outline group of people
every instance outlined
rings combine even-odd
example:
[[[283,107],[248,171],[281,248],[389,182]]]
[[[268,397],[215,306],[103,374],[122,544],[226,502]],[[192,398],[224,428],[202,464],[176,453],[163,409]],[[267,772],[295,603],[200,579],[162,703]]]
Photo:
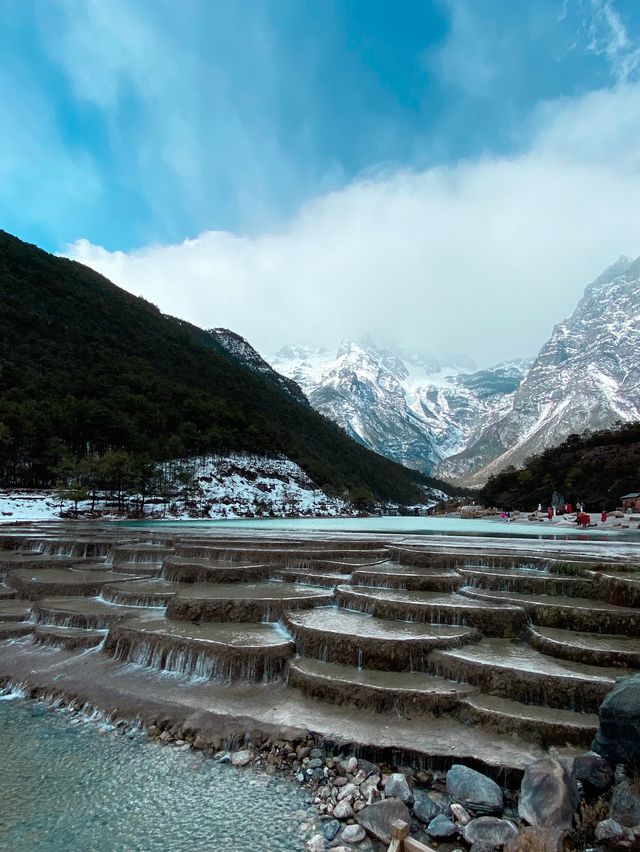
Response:
[[[575,522],[579,527],[588,528],[591,524],[591,516],[586,512],[582,503],[577,503],[575,510],[576,513]],[[558,507],[548,506],[546,513],[550,523],[557,514],[568,515],[573,514],[574,508],[571,503],[566,503],[562,506]],[[603,509],[601,513],[600,520],[602,524],[606,523],[608,516],[607,511]],[[542,512],[542,505],[539,503],[538,512]],[[504,511],[502,514],[505,515]]]

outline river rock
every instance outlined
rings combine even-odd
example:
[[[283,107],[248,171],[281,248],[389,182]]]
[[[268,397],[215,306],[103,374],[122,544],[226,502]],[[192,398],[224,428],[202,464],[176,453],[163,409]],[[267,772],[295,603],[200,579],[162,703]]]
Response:
[[[443,814],[440,814],[431,821],[427,827],[427,832],[431,837],[438,838],[447,838],[457,834],[458,830],[457,826]]]
[[[251,762],[252,758],[252,752],[248,750],[241,750],[236,752],[231,755],[231,764],[236,767],[243,767],[247,765]]]
[[[627,778],[614,787],[611,803],[610,812],[610,817],[625,826],[630,827],[640,825],[640,795],[632,789],[632,785]]]
[[[307,848],[308,852],[325,852],[326,848],[326,842],[325,837],[321,834],[317,834],[312,836],[307,843]]]
[[[380,767],[375,764],[368,761],[364,759],[357,759],[357,767],[359,771],[364,771],[367,777],[373,775],[381,775]]]
[[[380,779],[380,775],[371,775],[363,781],[360,785],[360,791],[362,796],[368,799],[373,790],[377,790]]]
[[[350,801],[346,800],[338,802],[333,811],[333,816],[337,819],[344,820],[352,818],[354,815],[354,811]]]
[[[486,844],[490,844],[494,847],[501,847],[505,846],[518,835],[517,829],[510,821],[490,816],[484,816],[472,820],[464,827],[463,832],[464,839],[470,844],[473,845],[481,843]]]
[[[389,844],[391,839],[391,824],[398,819],[410,824],[410,814],[408,808],[399,798],[388,798],[374,803],[366,807],[356,815],[357,822],[370,834],[384,843]]]
[[[461,805],[456,803],[452,803],[450,807],[454,820],[462,825],[467,825],[471,821],[471,817],[464,807]]]
[[[598,791],[604,791],[612,784],[614,776],[614,772],[613,768],[609,762],[598,754],[594,752],[590,752],[577,756],[574,760],[572,773],[574,778],[586,786]]]
[[[404,774],[400,773],[394,773],[388,776],[384,789],[386,796],[398,798],[406,804],[411,804],[413,801],[413,795],[408,783]]]
[[[595,830],[595,836],[596,840],[601,841],[620,840],[625,839],[628,835],[627,829],[614,819],[610,818],[597,823]]]
[[[350,796],[352,797],[358,795],[359,791],[355,784],[349,783],[341,788],[337,796],[339,802],[346,798]]]
[[[342,827],[340,823],[337,819],[331,819],[322,826],[322,830],[325,837],[328,841],[333,841],[339,832]]]
[[[633,769],[640,767],[640,674],[620,680],[602,702],[599,711],[600,725],[592,749],[605,758],[613,765],[622,763]]]
[[[441,812],[440,808],[427,794],[421,793],[416,795],[413,810],[414,815],[421,823],[428,824]]]
[[[365,830],[360,826],[356,824],[351,825],[347,825],[343,830],[340,837],[340,841],[346,843],[359,843],[365,839],[366,835]]]
[[[538,760],[526,767],[521,787],[518,805],[518,814],[525,821],[531,825],[544,827],[558,831],[570,830],[576,809],[580,801],[580,794],[576,783],[559,761],[551,757]]]
[[[502,790],[494,781],[481,773],[463,765],[455,764],[446,774],[446,789],[453,799],[476,812],[483,813],[498,813],[502,811],[504,802]]]

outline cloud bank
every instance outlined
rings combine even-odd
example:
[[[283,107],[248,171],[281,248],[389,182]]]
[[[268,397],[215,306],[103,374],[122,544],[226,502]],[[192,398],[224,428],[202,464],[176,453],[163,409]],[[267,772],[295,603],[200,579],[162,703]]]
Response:
[[[128,253],[110,252],[83,239],[68,247],[67,255],[96,269],[122,287],[157,304],[164,311],[205,327],[226,326],[245,336],[267,356],[283,343],[307,343],[334,346],[342,336],[356,337],[373,329],[386,329],[404,343],[435,351],[467,351],[481,364],[535,352],[548,336],[554,323],[572,311],[585,285],[621,254],[640,255],[640,85],[628,85],[617,90],[603,90],[578,99],[549,104],[538,112],[530,146],[516,157],[488,157],[427,171],[390,170],[364,176],[341,190],[313,199],[279,230],[253,237],[212,230],[177,245],[152,246]]]

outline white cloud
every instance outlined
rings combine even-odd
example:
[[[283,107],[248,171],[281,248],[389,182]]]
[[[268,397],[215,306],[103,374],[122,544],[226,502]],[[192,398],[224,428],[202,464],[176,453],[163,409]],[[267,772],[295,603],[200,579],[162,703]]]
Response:
[[[572,311],[585,285],[621,254],[640,255],[640,85],[594,93],[578,100],[556,103],[539,113],[533,144],[518,157],[489,157],[421,172],[397,170],[370,176],[310,202],[282,229],[251,238],[224,232],[206,232],[179,245],[151,246],[130,253],[110,252],[83,240],[69,247],[69,255],[97,269],[119,285],[158,304],[162,310],[206,327],[224,325],[242,334],[267,355],[280,344],[310,342],[334,346],[342,336],[358,336],[373,328],[388,328],[405,342],[437,351],[467,351],[482,364],[538,350],[556,322]]]
[[[640,47],[630,36],[624,22],[616,8],[613,0],[591,0],[591,15],[588,21],[587,32],[589,40],[588,45],[588,50],[598,56],[604,56],[611,66],[614,75],[619,83],[624,84],[635,77],[640,70]]]

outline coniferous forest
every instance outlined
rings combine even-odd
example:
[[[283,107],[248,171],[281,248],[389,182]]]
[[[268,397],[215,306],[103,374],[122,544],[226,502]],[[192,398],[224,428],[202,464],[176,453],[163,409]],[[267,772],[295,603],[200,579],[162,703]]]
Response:
[[[620,497],[627,493],[640,491],[640,423],[634,423],[583,435],[571,435],[560,445],[530,458],[520,470],[510,466],[491,478],[480,492],[480,499],[484,504],[507,509],[535,509],[540,502],[545,509],[550,503],[554,491],[561,493],[566,502],[586,504],[592,511],[611,510],[620,506]]]
[[[408,503],[420,501],[427,479],[364,448],[310,407],[295,385],[288,389],[269,375],[255,372],[231,355],[206,331],[161,313],[155,306],[126,292],[82,264],[53,256],[0,230],[0,479],[2,486],[48,487],[82,465],[105,467],[104,476],[112,476],[111,466],[125,467],[130,476],[142,476],[150,463],[215,452],[244,451],[271,455],[284,454],[298,463],[317,484],[334,493],[352,493]]]

